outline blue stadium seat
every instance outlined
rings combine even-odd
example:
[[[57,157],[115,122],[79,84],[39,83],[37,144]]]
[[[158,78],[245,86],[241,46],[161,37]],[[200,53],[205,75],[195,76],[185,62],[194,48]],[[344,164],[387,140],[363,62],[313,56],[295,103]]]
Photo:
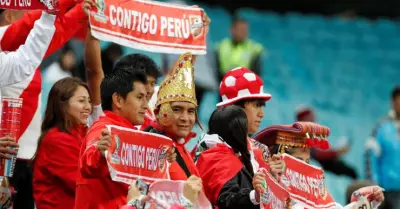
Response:
[[[207,125],[210,117],[212,113],[216,108],[216,104],[218,103],[219,99],[219,93],[217,92],[211,91],[207,91],[209,92],[205,92],[203,97],[202,102],[199,106],[199,119],[203,126],[207,129]]]
[[[220,7],[211,7],[203,5],[198,5],[201,7],[206,11],[210,18],[212,22],[210,25],[210,31],[212,31],[211,35],[212,39],[212,41],[216,43],[217,42],[225,38],[230,36],[229,31],[229,30],[231,23],[231,17],[229,13],[225,10]]]

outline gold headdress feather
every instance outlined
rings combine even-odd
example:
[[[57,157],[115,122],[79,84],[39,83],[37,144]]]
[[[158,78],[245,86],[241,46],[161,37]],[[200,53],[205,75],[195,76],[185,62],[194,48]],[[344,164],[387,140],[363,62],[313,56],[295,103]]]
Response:
[[[195,93],[194,74],[194,70],[192,62],[193,58],[192,53],[185,53],[179,57],[175,64],[173,68],[169,73],[161,84],[158,92],[157,99],[156,108],[163,104],[171,102],[175,102],[180,101],[194,103],[197,107],[197,101]]]

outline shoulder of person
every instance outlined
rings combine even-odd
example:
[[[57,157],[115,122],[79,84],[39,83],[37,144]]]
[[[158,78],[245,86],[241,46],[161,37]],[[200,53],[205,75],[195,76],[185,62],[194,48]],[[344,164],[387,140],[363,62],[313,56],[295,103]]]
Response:
[[[100,117],[100,118],[94,121],[89,127],[86,134],[85,138],[89,137],[93,137],[93,134],[98,135],[100,136],[102,131],[102,130],[107,128],[107,125],[113,125],[106,121],[106,117]]]
[[[263,45],[251,39],[248,39],[248,43],[253,47],[254,47],[254,50],[258,53],[260,53],[264,50]]]
[[[71,135],[71,134],[67,132],[63,132],[58,129],[59,128],[53,127],[55,128],[52,128],[46,133],[45,138],[50,138],[65,137],[63,138],[73,137],[73,135]]]
[[[393,122],[393,118],[389,116],[387,116],[385,117],[380,119],[376,126],[374,128],[372,132],[372,136],[375,137],[377,134],[380,128],[385,127],[389,125],[392,125]]]
[[[220,41],[216,43],[216,47],[217,49],[221,47],[222,45],[227,44],[231,42],[231,39],[230,38],[227,38],[223,39]]]
[[[70,133],[59,131],[58,128],[51,128],[45,135],[42,142],[43,144],[44,145],[51,146],[59,144],[63,144],[71,142],[75,139],[77,138]]]

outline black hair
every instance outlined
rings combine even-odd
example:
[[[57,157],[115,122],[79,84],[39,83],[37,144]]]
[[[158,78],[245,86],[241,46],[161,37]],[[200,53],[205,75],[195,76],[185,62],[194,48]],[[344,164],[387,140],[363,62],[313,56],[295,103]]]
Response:
[[[392,100],[394,100],[398,97],[400,96],[400,86],[396,86],[393,90],[392,93],[391,97],[392,95]]]
[[[112,71],[113,67],[114,66],[117,59],[122,56],[123,52],[123,50],[121,46],[117,44],[113,43],[112,43],[105,49],[101,51],[101,62],[103,70],[105,75]]]
[[[279,154],[282,148],[282,146],[284,146],[284,152],[287,154],[292,155],[294,152],[294,148],[296,147],[291,147],[282,145],[278,144],[273,144],[275,145],[269,146],[270,148],[270,152],[272,155],[275,154]]]
[[[67,43],[67,45],[66,43],[62,49],[61,48],[61,53],[59,57],[58,58],[59,65],[60,65],[62,69],[72,71],[70,72],[74,72],[77,65],[76,63],[72,68],[73,69],[65,69],[65,66],[63,60],[64,56],[69,53],[72,53],[75,58],[77,56],[73,49],[69,43]]]
[[[0,9],[0,15],[6,10],[4,9]]]
[[[248,22],[247,20],[241,17],[235,16],[232,18],[232,25],[231,25],[232,27],[239,23],[243,23],[247,24]]]
[[[115,54],[121,56],[123,54],[123,50],[121,46],[121,45],[113,43],[111,43],[104,51],[104,52],[106,55]]]
[[[242,157],[242,161],[245,167],[250,173],[253,177],[254,173],[251,162],[250,153],[247,146],[248,122],[246,114],[241,107],[231,105],[231,106],[224,107],[218,108],[213,112],[209,121],[209,134],[216,134],[220,136],[229,146],[231,146],[235,153],[240,153]]]
[[[263,99],[244,99],[240,100],[233,104],[242,108],[246,107],[245,106],[245,104],[250,103],[256,102],[255,103],[256,107],[264,107],[266,103],[267,102]]]
[[[134,90],[133,83],[137,81],[147,85],[147,77],[142,65],[135,65],[138,63],[135,59],[136,55],[128,55],[120,58],[116,63],[112,71],[106,74],[101,84],[101,95],[102,109],[112,111],[112,96],[115,92],[125,99],[128,93]]]
[[[293,155],[298,149],[296,148],[302,148],[300,147],[287,146],[285,145],[275,144],[271,146],[268,146],[269,148],[270,153],[273,155],[274,154],[278,154],[282,152],[280,152],[282,148],[283,145],[284,153],[285,153],[289,155]]]
[[[141,70],[145,72],[146,76],[151,76],[155,78],[156,79],[160,77],[161,73],[155,61],[148,56],[147,55],[135,53],[136,54],[131,54],[121,57],[120,60],[124,59],[122,58],[130,59],[128,63],[132,66],[131,70]],[[115,69],[119,61],[117,61],[113,69]]]

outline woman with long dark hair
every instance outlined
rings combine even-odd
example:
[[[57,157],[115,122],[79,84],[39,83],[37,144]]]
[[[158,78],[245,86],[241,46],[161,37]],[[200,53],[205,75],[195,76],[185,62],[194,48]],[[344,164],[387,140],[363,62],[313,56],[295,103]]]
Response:
[[[203,152],[198,159],[197,164],[203,183],[205,193],[212,204],[220,209],[247,208],[259,208],[259,201],[261,185],[265,180],[265,176],[257,172],[256,168],[252,164],[251,155],[247,147],[248,123],[246,114],[239,106],[228,106],[216,109],[211,116],[209,123],[209,134],[218,136],[223,143],[219,143],[214,147]]]
[[[34,168],[33,186],[34,190],[34,197],[37,208],[46,209],[74,208],[75,198],[76,181],[78,172],[80,147],[83,139],[86,133],[86,127],[88,122],[88,118],[92,111],[89,90],[86,84],[77,78],[65,78],[56,82],[50,91],[44,119],[41,128],[41,135],[39,139],[37,152],[33,160]]]

